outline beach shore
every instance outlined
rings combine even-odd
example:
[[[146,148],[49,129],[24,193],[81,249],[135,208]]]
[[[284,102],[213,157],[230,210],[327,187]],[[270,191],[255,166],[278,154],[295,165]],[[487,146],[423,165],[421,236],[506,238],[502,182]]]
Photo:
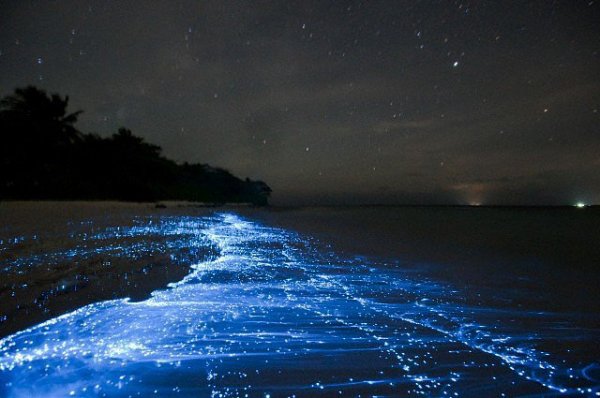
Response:
[[[34,396],[62,396],[100,386],[108,395],[175,391],[174,386],[190,395],[209,395],[216,387],[256,392],[289,391],[324,388],[326,393],[343,390],[356,395],[408,395],[425,389],[435,396],[453,392],[474,396],[543,394],[549,390],[571,392],[597,391],[597,309],[596,272],[585,273],[588,263],[597,265],[594,239],[585,240],[594,224],[577,211],[551,210],[432,208],[342,208],[266,209],[118,203],[0,203],[0,231],[2,342],[0,395],[25,388]],[[565,262],[560,259],[574,249],[587,250]],[[126,297],[139,302],[105,301]],[[52,317],[51,323],[33,326]],[[228,375],[215,381],[214,374]],[[586,279],[590,286],[578,287]]]
[[[337,253],[349,256],[361,255],[377,258],[397,259],[405,269],[421,268],[428,263],[437,264],[433,269],[441,279],[471,286],[486,281],[501,280],[505,274],[520,275],[519,284],[533,277],[547,279],[544,283],[560,300],[552,300],[553,309],[599,310],[595,283],[586,283],[592,274],[597,280],[597,273],[587,270],[600,255],[592,241],[595,218],[583,217],[583,212],[576,209],[536,210],[528,211],[493,209],[433,208],[254,208],[242,205],[217,206],[210,204],[187,202],[135,203],[123,202],[35,202],[0,202],[0,338],[93,302],[127,297],[133,300],[143,300],[152,292],[184,278],[189,272],[189,267],[218,255],[218,249],[201,245],[189,246],[198,231],[181,231],[180,235],[164,235],[160,225],[170,219],[192,218],[230,211],[265,224],[295,231],[317,239]],[[569,272],[556,277],[551,273],[537,274],[538,263],[569,264]],[[558,221],[561,225],[560,236],[552,226]],[[136,235],[128,231],[137,228]]]
[[[181,236],[160,236],[160,220],[174,216],[205,216],[215,211],[211,208],[189,202],[166,202],[166,208],[151,203],[93,202],[0,202],[0,338],[94,302],[123,298],[141,300],[148,297],[152,291],[168,287],[168,283],[178,281],[188,274],[190,265],[213,258],[217,253],[215,248],[178,244],[191,237],[189,231],[182,231]],[[139,233],[131,233],[131,228],[141,229]]]

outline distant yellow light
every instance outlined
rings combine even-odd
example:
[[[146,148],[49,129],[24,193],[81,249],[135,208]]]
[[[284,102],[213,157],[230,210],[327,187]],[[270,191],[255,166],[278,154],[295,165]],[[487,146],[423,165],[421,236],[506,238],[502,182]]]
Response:
[[[584,203],[580,202],[579,201],[576,205],[577,208],[584,208],[586,205]]]

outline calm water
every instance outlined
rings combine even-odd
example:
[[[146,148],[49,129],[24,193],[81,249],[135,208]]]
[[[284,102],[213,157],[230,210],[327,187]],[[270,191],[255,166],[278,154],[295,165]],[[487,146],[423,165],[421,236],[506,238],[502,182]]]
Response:
[[[457,215],[456,211],[415,215],[414,210],[378,210],[329,211],[305,210],[301,212],[209,212],[193,215],[125,210],[122,226],[88,216],[85,222],[96,226],[79,245],[80,232],[63,241],[85,254],[98,248],[92,241],[114,241],[124,236],[164,236],[182,237],[159,250],[176,252],[186,247],[204,247],[213,254],[192,265],[188,275],[143,300],[117,299],[93,303],[0,340],[0,396],[204,396],[208,397],[351,396],[527,396],[600,395],[600,334],[595,250],[592,246],[588,255],[572,254],[573,264],[564,264],[570,250],[548,245],[549,256],[522,255],[521,244],[496,246],[500,235],[493,235],[483,226],[474,232],[472,221],[447,229],[455,220],[481,220],[481,214]],[[393,244],[378,248],[374,240],[390,235],[394,217],[410,221],[406,228],[420,230],[422,238],[412,241],[396,231]],[[539,231],[546,243],[564,227],[566,231],[557,241],[566,245],[578,235],[563,222],[552,231]],[[140,238],[129,244],[120,241],[123,256],[142,262],[131,255],[151,245]],[[10,241],[11,226],[3,227],[3,250],[16,250],[14,240],[29,240],[28,231]],[[386,232],[372,235],[343,222],[378,225]],[[7,274],[27,265],[25,252],[2,269]],[[530,216],[511,214],[517,234],[530,235],[518,222]],[[591,287],[581,287],[584,297],[570,285],[587,280]],[[61,253],[56,247],[45,247],[46,252]],[[68,233],[71,224],[56,233]],[[496,230],[510,228],[503,223]],[[331,242],[322,240],[330,233]]]

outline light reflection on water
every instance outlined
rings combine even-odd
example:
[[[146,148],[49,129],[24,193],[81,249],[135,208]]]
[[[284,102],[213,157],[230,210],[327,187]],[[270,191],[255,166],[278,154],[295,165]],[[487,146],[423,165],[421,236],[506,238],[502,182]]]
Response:
[[[174,396],[183,395],[221,397],[267,396],[402,396],[406,395],[477,396],[561,393],[599,395],[598,365],[571,363],[537,349],[538,340],[569,338],[563,333],[519,328],[510,324],[520,318],[546,318],[554,315],[468,305],[448,286],[412,276],[400,267],[376,263],[363,259],[345,260],[317,249],[309,241],[293,233],[252,223],[230,213],[213,217],[193,218],[160,225],[162,235],[194,230],[200,235],[193,242],[177,241],[182,244],[199,244],[207,239],[221,252],[216,259],[194,265],[188,276],[144,301],[112,300],[91,305],[0,340],[0,396]],[[116,234],[147,234],[155,226],[104,230],[107,239]]]

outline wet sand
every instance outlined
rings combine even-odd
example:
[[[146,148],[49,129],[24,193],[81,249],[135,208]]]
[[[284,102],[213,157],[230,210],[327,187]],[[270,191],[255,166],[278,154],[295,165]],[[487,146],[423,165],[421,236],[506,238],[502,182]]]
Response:
[[[159,208],[150,203],[88,202],[2,202],[0,209],[0,338],[94,302],[127,297],[135,301],[147,298],[152,291],[166,287],[168,283],[182,280],[190,271],[189,266],[216,256],[216,249],[178,245],[175,241],[190,238],[184,233],[180,236],[161,236],[159,232],[149,229],[147,233],[133,234],[125,232],[132,227],[148,227],[166,217],[183,215],[204,216],[215,212],[212,208],[191,207],[184,203],[169,203],[167,208]]]

